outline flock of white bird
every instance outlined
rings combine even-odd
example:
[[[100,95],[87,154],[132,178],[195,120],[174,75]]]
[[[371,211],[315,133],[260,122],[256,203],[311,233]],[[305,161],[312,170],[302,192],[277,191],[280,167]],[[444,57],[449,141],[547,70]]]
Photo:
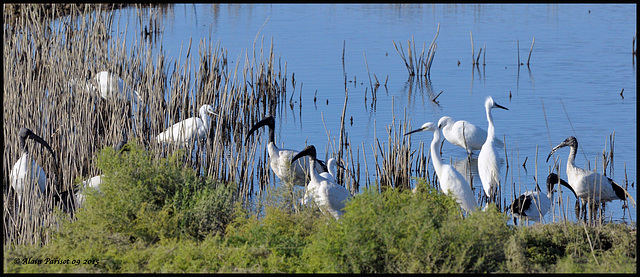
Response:
[[[495,137],[495,129],[491,109],[509,109],[496,103],[490,95],[484,103],[488,125],[488,132],[464,120],[455,121],[450,117],[444,116],[435,124],[427,121],[418,129],[408,132],[404,136],[423,131],[433,131],[433,139],[430,146],[431,158],[442,191],[447,195],[454,197],[464,212],[471,213],[478,209],[478,204],[469,184],[462,175],[452,166],[443,162],[438,148],[445,139],[454,145],[464,148],[469,155],[478,150],[478,171],[485,195],[489,202],[495,201],[496,193],[500,185],[500,157],[498,149],[504,147],[504,143]],[[335,159],[331,158],[326,165],[316,157],[316,148],[311,144],[300,152],[289,149],[281,149],[275,145],[275,118],[268,116],[254,125],[248,132],[247,141],[254,132],[265,125],[269,128],[269,142],[267,146],[270,167],[275,174],[284,184],[305,187],[306,191],[300,203],[307,204],[311,199],[325,215],[339,219],[343,215],[345,204],[352,195],[346,188],[336,183],[336,166],[340,166]],[[547,181],[547,194],[543,195],[536,184],[536,191],[528,191],[518,197],[507,209],[516,217],[540,221],[550,208],[555,185],[559,183],[569,189],[583,203],[598,204],[618,199],[622,200],[633,199],[622,187],[609,178],[598,173],[580,168],[575,165],[575,158],[578,143],[576,137],[569,137],[551,150],[547,159],[560,148],[570,146],[570,151],[566,171],[568,182],[563,181],[554,173],[549,174]],[[55,154],[48,143],[28,129],[22,128],[19,133],[19,143],[21,156],[10,171],[10,184],[16,193],[18,204],[33,183],[38,185],[38,196],[46,191],[46,175],[43,169],[30,157],[25,140],[30,138],[46,147],[55,158]],[[211,115],[217,115],[212,105],[202,105],[199,110],[199,117],[189,118],[175,124],[156,136],[156,143],[173,143],[186,146],[197,140],[204,140],[209,135]],[[106,71],[102,71],[86,84],[86,89],[108,100],[117,99],[142,103],[142,98],[120,78]],[[81,189],[76,195],[78,206],[82,204],[84,197],[83,190],[90,187],[98,192],[103,176],[99,175],[84,181]],[[120,150],[126,142],[126,137],[116,148]]]
[[[465,212],[474,212],[478,207],[477,202],[467,181],[452,165],[442,163],[438,147],[442,141],[441,131],[449,142],[465,149],[470,156],[475,150],[480,150],[478,157],[478,171],[485,195],[488,199],[488,203],[495,200],[496,193],[500,185],[500,157],[498,149],[503,147],[503,143],[495,138],[495,129],[491,109],[498,108],[506,110],[509,109],[498,104],[489,95],[484,103],[488,124],[488,132],[464,120],[456,121],[446,115],[439,119],[438,125],[431,122],[424,123],[420,128],[406,133],[406,135],[421,131],[433,131],[434,135],[431,145],[431,159],[442,190],[445,194],[454,196],[456,200]],[[568,182],[561,179],[554,173],[550,173],[547,179],[547,195],[540,194],[540,187],[536,185],[536,191],[527,191],[514,200],[507,208],[516,218],[525,218],[536,222],[541,221],[551,206],[552,193],[556,184],[565,186],[585,205],[589,202],[592,206],[618,199],[623,200],[629,199],[635,203],[626,190],[609,178],[598,173],[579,168],[575,164],[575,157],[578,143],[576,137],[570,137],[550,151],[547,161],[556,150],[566,146],[571,148],[567,165]]]

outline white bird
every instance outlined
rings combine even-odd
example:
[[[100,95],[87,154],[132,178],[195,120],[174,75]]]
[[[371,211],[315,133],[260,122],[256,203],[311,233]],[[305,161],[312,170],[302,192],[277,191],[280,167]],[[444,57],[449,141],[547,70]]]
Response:
[[[102,183],[104,176],[105,175],[101,174],[88,179],[83,181],[81,187],[77,193],[75,194],[76,198],[76,204],[78,209],[84,204],[85,194],[85,189],[90,188],[97,192],[100,192],[100,186]],[[123,151],[128,151],[128,149],[124,147],[127,142],[127,138],[125,133],[125,138],[116,145],[115,150],[119,155]]]
[[[547,191],[547,195],[541,194],[541,188],[536,184],[536,190],[532,191],[527,191],[514,200],[512,204],[506,208],[516,217],[513,218],[524,218],[538,222],[546,215],[551,205],[551,200],[555,185],[559,183],[568,188],[575,194],[575,193],[569,184],[565,181],[561,179],[554,173],[550,173],[548,176],[546,181]]]
[[[490,202],[494,200],[495,193],[498,191],[500,177],[499,154],[495,141],[495,129],[490,109],[499,108],[507,110],[509,109],[498,104],[490,96],[486,98],[485,105],[486,115],[488,123],[488,131],[486,140],[484,143],[478,156],[478,171],[483,187],[484,191]]]
[[[547,162],[553,153],[559,149],[567,146],[571,147],[567,163],[566,171],[568,183],[575,192],[576,196],[581,199],[583,205],[589,202],[595,204],[603,203],[618,199],[625,201],[628,194],[622,187],[609,178],[599,173],[580,168],[575,165],[575,160],[578,144],[577,139],[571,135],[561,143],[552,149],[547,158]]]
[[[93,91],[97,91],[103,99],[108,99],[106,100],[115,99],[124,100],[130,102],[132,101],[141,102],[141,99],[138,93],[121,79],[121,78],[114,74],[107,71],[101,71],[96,74],[94,79],[97,84],[97,88],[91,83],[87,84]]]
[[[335,183],[323,177],[316,170],[310,170],[311,179],[307,187],[307,192],[311,197],[323,214],[332,216],[338,221],[344,213],[344,208],[351,195],[346,188]],[[292,163],[305,156],[310,156],[309,160],[312,167],[315,166],[316,161],[316,150],[313,145],[309,145],[293,157],[291,161]]]
[[[320,177],[321,176],[331,182],[336,182],[335,179],[337,175],[337,171],[336,166],[338,166],[342,167],[337,161],[335,158],[331,158],[327,161],[326,166],[328,171],[320,173]],[[307,189],[303,197],[300,202],[302,205],[306,205],[310,199],[313,200],[308,188]]]
[[[335,178],[337,175],[337,169],[338,163],[336,159],[334,158],[329,158],[326,164],[327,170],[328,171],[320,173],[320,175],[329,180],[333,182],[335,182]]]
[[[85,189],[90,188],[97,192],[101,191],[99,186],[102,184],[102,178],[105,176],[101,174],[93,177],[82,182],[82,186],[80,190],[76,194],[76,203],[78,208],[82,207],[84,203],[85,195]]]
[[[209,132],[211,118],[208,114],[218,115],[214,111],[213,105],[204,104],[199,109],[199,113],[200,117],[192,117],[176,123],[155,137],[158,143],[174,143],[186,146],[195,140],[203,140],[208,136]]]
[[[487,138],[487,132],[484,130],[465,120],[454,121],[450,116],[442,116],[438,122],[438,123],[446,140],[452,144],[456,145],[465,149],[470,156],[473,151],[480,150]],[[502,148],[504,143],[500,140],[496,139],[496,146]]]
[[[440,132],[440,128],[432,122],[427,122],[422,125],[421,128],[406,133],[405,136],[416,132],[425,131],[432,131],[434,135],[431,144],[431,159],[439,181],[441,190],[448,196],[453,196],[459,204],[463,210],[469,213],[475,211],[478,206],[470,186],[464,177],[452,166],[441,161],[440,153],[438,148],[443,139]]]
[[[269,142],[267,146],[270,167],[276,176],[284,183],[304,187],[307,183],[309,179],[307,176],[308,171],[310,165],[309,158],[304,158],[292,163],[292,158],[299,152],[294,150],[278,148],[275,143],[275,120],[273,116],[268,116],[254,125],[249,131],[246,140],[258,129],[264,126],[269,126]],[[321,173],[327,171],[323,166],[320,160],[314,167],[316,173],[320,174]]]
[[[21,128],[19,132],[19,147],[22,155],[14,165],[10,173],[10,184],[17,196],[18,202],[19,204],[27,193],[33,193],[33,185],[38,184],[37,196],[40,197],[46,192],[46,179],[47,177],[42,167],[37,164],[32,158],[28,151],[25,140],[26,138],[30,138],[41,144],[50,151],[54,158],[56,157],[50,146],[45,140],[38,136],[29,129],[25,128]]]

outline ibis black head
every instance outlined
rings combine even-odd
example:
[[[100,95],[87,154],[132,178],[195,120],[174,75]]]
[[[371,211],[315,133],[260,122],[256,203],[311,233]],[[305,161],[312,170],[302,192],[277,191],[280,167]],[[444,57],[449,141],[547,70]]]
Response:
[[[574,149],[577,149],[578,145],[577,139],[575,137],[571,136],[567,138],[562,142],[552,149],[548,156],[546,161],[548,162],[549,159],[553,153],[559,149],[564,147],[568,146]]]
[[[316,148],[312,145],[310,145],[306,147],[292,158],[291,163],[295,162],[298,159],[304,156],[310,156],[312,160],[316,160]]]
[[[564,180],[560,178],[557,174],[552,172],[548,175],[547,180],[546,179],[548,193],[550,193],[554,192],[554,189],[555,185],[559,183],[559,184],[568,188],[574,195],[577,198],[576,194],[573,188]]]
[[[248,139],[253,133],[255,131],[260,128],[264,126],[269,126],[270,132],[270,142],[274,142],[274,138],[275,120],[273,116],[268,116],[257,123],[250,129],[247,135],[246,139]]]
[[[50,152],[54,157],[55,158],[56,156],[49,144],[43,139],[34,133],[29,129],[24,127],[20,129],[19,134],[19,146],[22,152],[28,152],[26,146],[26,138],[30,138],[39,143],[49,150]]]

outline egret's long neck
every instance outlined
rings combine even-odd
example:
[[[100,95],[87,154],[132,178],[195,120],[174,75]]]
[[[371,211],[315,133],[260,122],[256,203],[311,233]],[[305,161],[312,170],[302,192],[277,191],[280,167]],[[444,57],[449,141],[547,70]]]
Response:
[[[434,130],[434,134],[430,149],[431,149],[431,155],[432,161],[434,168],[436,171],[437,175],[440,175],[440,171],[442,166],[442,163],[438,147],[440,144],[442,139],[441,135],[440,130]]]
[[[204,109],[200,112],[200,116],[203,122],[204,129],[207,131],[207,135],[211,124],[211,118]]]
[[[331,159],[327,162],[327,166],[329,174],[335,177],[337,177],[337,169],[335,169],[336,160],[335,159]]]
[[[486,108],[486,113],[488,124],[487,140],[489,140],[493,141],[495,137],[495,130],[492,116],[491,112],[491,108]]]

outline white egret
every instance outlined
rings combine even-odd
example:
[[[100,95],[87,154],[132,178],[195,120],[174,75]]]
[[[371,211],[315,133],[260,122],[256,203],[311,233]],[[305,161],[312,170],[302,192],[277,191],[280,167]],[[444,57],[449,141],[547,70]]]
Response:
[[[270,167],[276,176],[284,183],[304,187],[308,180],[307,176],[309,165],[309,158],[304,158],[292,163],[292,158],[299,152],[294,150],[278,148],[275,143],[275,120],[273,116],[268,116],[257,123],[250,129],[247,135],[247,139],[258,129],[264,126],[269,126],[269,142],[267,146]],[[315,171],[319,174],[326,171],[323,167],[320,160],[315,166]]]
[[[536,189],[533,191],[527,191],[514,200],[512,204],[506,208],[515,216],[514,218],[525,218],[533,221],[538,222],[546,215],[551,205],[552,196],[555,185],[559,183],[568,188],[575,194],[575,193],[569,184],[565,181],[559,178],[557,174],[553,173],[550,173],[547,178],[546,183],[547,191],[546,195],[542,194],[540,188],[536,183]]]
[[[336,159],[334,158],[329,158],[326,163],[327,171],[325,172],[320,173],[320,175],[329,180],[333,182],[335,182],[335,178],[337,175],[337,169],[338,163]]]
[[[450,116],[442,116],[438,122],[438,124],[446,140],[452,144],[456,145],[465,149],[470,156],[473,151],[480,150],[487,139],[487,132],[481,128],[476,126],[470,122],[463,120],[454,121]],[[503,148],[503,144],[501,140],[497,139],[495,141],[497,147]]]
[[[46,180],[47,176],[42,167],[35,162],[30,155],[26,145],[26,139],[30,138],[44,146],[52,155],[55,159],[55,154],[48,143],[29,129],[25,128],[21,128],[19,132],[19,147],[21,152],[21,156],[15,164],[10,172],[10,184],[17,196],[18,202],[20,204],[26,193],[32,193],[32,186],[36,184],[38,185],[37,195],[40,197],[46,192]]]
[[[99,93],[102,98],[107,100],[114,99],[124,100],[130,102],[132,101],[141,102],[141,99],[138,93],[121,79],[121,78],[114,74],[110,72],[106,71],[101,71],[96,74],[94,79],[97,84],[97,88],[90,83],[88,84],[90,88]]]
[[[310,170],[311,179],[308,184],[306,193],[310,195],[323,214],[332,216],[338,221],[344,213],[343,209],[351,195],[347,189],[322,176],[315,170]],[[316,162],[316,148],[312,145],[310,145],[292,157],[291,163],[295,162],[302,157],[308,156],[312,167],[314,167]]]
[[[459,204],[463,210],[469,213],[475,211],[478,206],[470,186],[464,177],[452,166],[441,161],[440,153],[438,148],[443,139],[439,126],[431,122],[428,122],[423,124],[420,128],[406,133],[405,136],[416,132],[425,131],[432,131],[434,135],[431,144],[431,159],[439,181],[441,190],[447,195],[453,196]]]
[[[199,113],[200,117],[192,117],[174,124],[163,132],[156,136],[156,141],[159,143],[172,143],[181,144],[185,146],[197,139],[198,140],[203,140],[208,136],[209,132],[211,117],[207,114],[212,114],[217,116],[212,105],[204,104],[199,109]]]
[[[609,178],[599,173],[580,168],[575,165],[575,159],[578,146],[578,142],[575,137],[571,136],[552,149],[547,158],[547,162],[553,153],[559,149],[567,146],[571,147],[567,163],[566,171],[568,184],[573,188],[577,197],[581,199],[583,205],[589,202],[594,205],[607,202],[618,199],[625,201],[628,194],[622,187]]]
[[[488,123],[488,131],[486,140],[484,143],[478,156],[478,171],[483,187],[484,191],[490,202],[494,200],[494,197],[499,187],[500,171],[499,162],[500,158],[495,141],[495,129],[490,109],[499,108],[507,110],[509,109],[496,103],[491,96],[486,98],[485,105],[486,115]]]

